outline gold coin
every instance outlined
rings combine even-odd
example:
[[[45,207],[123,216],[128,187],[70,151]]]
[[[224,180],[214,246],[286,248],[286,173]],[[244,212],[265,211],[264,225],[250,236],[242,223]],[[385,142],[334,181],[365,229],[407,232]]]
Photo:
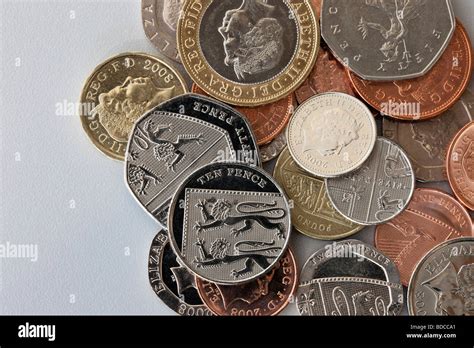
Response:
[[[304,234],[312,238],[324,240],[334,240],[344,238],[353,235],[359,231],[364,227],[351,222],[338,213],[332,205],[326,193],[326,189],[324,180],[310,175],[299,168],[291,156],[289,150],[286,148],[279,157],[274,170],[274,175],[275,179],[281,186],[286,193],[289,199],[293,201],[292,218],[292,223],[295,229]]]
[[[177,29],[178,50],[187,72],[200,88],[213,97],[229,104],[239,106],[257,106],[274,102],[290,94],[302,84],[313,68],[317,56],[320,40],[319,24],[314,9],[308,0],[246,0],[194,0],[185,2]]]
[[[140,53],[125,53],[109,59],[96,68],[84,85],[81,96],[81,121],[85,131],[95,146],[104,154],[114,159],[124,160],[128,140],[134,124],[141,116],[159,104],[173,97],[186,93],[186,85],[182,77],[167,64],[155,57]]]

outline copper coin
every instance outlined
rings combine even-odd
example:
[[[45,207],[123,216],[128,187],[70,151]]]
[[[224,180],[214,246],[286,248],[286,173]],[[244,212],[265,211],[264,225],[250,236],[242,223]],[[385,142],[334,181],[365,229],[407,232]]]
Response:
[[[369,104],[384,115],[403,120],[426,120],[437,116],[446,111],[457,102],[466,89],[471,79],[473,63],[471,42],[465,29],[458,20],[455,32],[451,41],[443,55],[433,68],[424,76],[414,79],[389,82],[376,82],[363,80],[353,73],[349,73],[353,85],[358,94]],[[414,55],[412,59],[419,59]]]
[[[295,92],[296,98],[299,104],[301,104],[312,96],[323,93],[330,92],[339,92],[355,96],[350,80],[343,65],[339,63],[328,49],[320,48],[315,66],[310,74],[303,84]]]
[[[469,89],[454,106],[440,116],[426,121],[414,122],[400,121],[388,118],[383,118],[383,135],[399,144],[407,153],[414,168],[417,180],[424,182],[430,182],[443,181],[447,180],[446,167],[446,154],[451,141],[458,131],[468,123],[474,120],[474,111],[469,106],[474,97]]]
[[[468,211],[456,200],[448,194],[438,190],[422,188],[416,190],[410,203],[405,211],[394,219],[384,224],[377,226],[375,237],[375,243],[376,247],[394,261],[400,273],[402,284],[407,286],[415,268],[418,263],[426,253],[439,244],[447,240],[460,237],[473,235],[473,228]]]
[[[245,115],[251,124],[253,130],[257,140],[257,145],[264,145],[269,143],[282,133],[294,111],[296,101],[293,93],[276,102],[269,104],[256,107],[236,107],[234,108],[244,115]],[[198,94],[207,95],[198,85],[193,84],[192,88],[192,92]]]
[[[449,183],[456,197],[467,207],[474,212],[474,122],[471,122],[458,132],[458,133],[454,138],[449,148],[447,156],[447,170]]]
[[[318,20],[320,19],[322,6],[322,1],[324,0],[311,0],[312,5],[316,12]]]
[[[293,254],[289,248],[286,253],[274,267],[271,272],[253,281],[240,285],[218,285],[196,277],[196,284],[200,295],[204,303],[214,314],[222,316],[273,316],[279,313],[287,306],[295,291],[297,283],[297,274],[296,263]]]

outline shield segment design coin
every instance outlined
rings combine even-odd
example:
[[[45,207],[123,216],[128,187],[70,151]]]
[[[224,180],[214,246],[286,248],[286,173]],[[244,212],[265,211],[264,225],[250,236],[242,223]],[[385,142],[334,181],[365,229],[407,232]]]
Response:
[[[169,238],[166,230],[160,230],[154,239],[151,246],[149,256],[148,271],[150,284],[157,296],[171,309],[177,313],[184,316],[197,316],[212,315],[208,308],[204,305],[198,294],[194,275],[193,275],[183,266],[179,262],[169,243]]]
[[[255,106],[267,104],[283,98],[298,88],[310,72],[316,59],[320,41],[319,26],[314,9],[308,0],[226,0],[185,1],[177,30],[178,48],[185,67],[192,79],[209,95],[232,105],[247,106]]]
[[[153,217],[162,222],[172,196],[181,181],[198,168],[208,163],[217,162],[248,160],[251,164],[259,154],[251,131],[245,119],[228,107],[224,108],[218,105],[212,112],[218,118],[208,114],[212,108],[210,104],[202,105],[203,99],[200,99],[199,109],[192,115],[174,113],[156,110],[168,108],[162,105],[141,118],[135,125],[128,149],[125,170],[126,181],[133,195],[138,201]],[[189,101],[192,96],[177,99],[181,101]],[[172,105],[177,101],[172,99],[168,105]],[[183,105],[184,110],[188,109]]]
[[[336,210],[349,220],[362,225],[376,225],[390,220],[402,212],[410,201],[415,187],[415,176],[410,162],[404,151],[396,144],[384,138],[378,137],[373,153],[360,169],[346,176],[326,180],[327,193]]]
[[[325,178],[343,175],[353,171],[360,167],[370,155],[374,147],[377,136],[375,120],[369,109],[360,101],[352,96],[340,93],[326,93],[311,98],[297,108],[289,124],[287,131],[288,148],[296,163],[306,171],[316,176]]]
[[[101,152],[114,159],[124,160],[128,141],[135,122],[145,113],[149,111],[159,104],[169,99],[186,92],[186,85],[183,79],[175,70],[159,59],[149,55],[138,53],[126,53],[109,59],[95,69],[84,85],[81,97],[81,105],[88,106],[81,109],[81,120],[83,128],[93,143]]]
[[[432,249],[418,264],[411,278],[408,293],[408,309],[410,315],[431,316],[474,316],[473,292],[474,284],[474,237],[464,237],[446,241]]]
[[[222,284],[234,284],[249,281],[267,273],[284,253],[289,239],[291,220],[287,199],[282,191],[269,175],[259,168],[240,164],[215,163],[199,169],[186,179],[176,192],[171,203],[168,221],[172,245],[181,261],[197,276],[211,282]]]
[[[368,80],[390,81],[414,78],[426,74],[439,59],[448,45],[455,29],[456,22],[450,0],[414,0],[410,1],[394,0],[369,1],[364,0],[324,0],[321,16],[321,30],[323,38],[336,56],[351,70],[362,78]]]
[[[346,240],[346,241],[334,243],[318,251],[309,258],[303,267],[300,278],[300,284],[296,295],[298,312],[304,316],[377,316],[398,315],[403,307],[403,288],[399,281],[398,272],[392,261],[371,246],[356,240]]]
[[[334,208],[327,195],[324,179],[319,178],[309,175],[298,167],[294,160],[291,157],[289,152],[286,148],[280,156],[275,166],[274,175],[275,180],[281,185],[287,195],[293,202],[292,217],[293,227],[300,232],[310,237],[325,240],[332,240],[347,237],[361,230],[363,226],[354,223],[341,216]]]

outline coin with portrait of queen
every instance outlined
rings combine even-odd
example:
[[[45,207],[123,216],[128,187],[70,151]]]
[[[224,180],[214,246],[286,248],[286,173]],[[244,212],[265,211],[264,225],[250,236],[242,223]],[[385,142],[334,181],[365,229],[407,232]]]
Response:
[[[306,171],[316,176],[327,178],[342,176],[359,168],[369,157],[374,147],[377,134],[375,120],[370,110],[359,100],[349,95],[341,93],[327,93],[318,95],[307,100],[296,111],[287,129],[288,147],[291,155],[299,166]]]

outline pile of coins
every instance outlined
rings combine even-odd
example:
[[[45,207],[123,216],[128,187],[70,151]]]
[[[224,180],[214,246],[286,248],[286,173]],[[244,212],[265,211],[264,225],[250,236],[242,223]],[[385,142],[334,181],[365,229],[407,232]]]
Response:
[[[160,299],[180,315],[277,315],[291,302],[295,302],[301,315],[400,315],[406,303],[411,315],[474,315],[474,226],[469,210],[474,211],[474,96],[466,89],[471,79],[473,59],[470,39],[447,0],[142,0],[144,32],[166,60],[141,53],[124,53],[102,63],[86,81],[81,101],[96,106],[82,117],[84,129],[98,149],[108,156],[125,162],[125,181],[137,203],[164,227],[152,241],[149,260],[149,277],[152,288]],[[329,242],[310,257],[300,271],[289,243],[294,233]],[[375,246],[348,238],[368,226],[376,226]],[[427,183],[448,181],[455,196],[433,188],[417,188],[417,181]],[[406,301],[403,286],[409,286]]]

